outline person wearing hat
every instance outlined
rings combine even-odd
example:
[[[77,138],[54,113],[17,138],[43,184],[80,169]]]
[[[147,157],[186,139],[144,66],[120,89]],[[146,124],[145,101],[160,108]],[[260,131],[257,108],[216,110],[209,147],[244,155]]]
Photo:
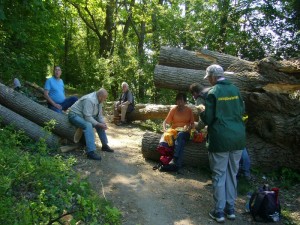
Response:
[[[245,125],[242,119],[244,111],[244,106],[242,97],[238,88],[225,78],[223,68],[218,65],[211,65],[206,70],[206,74],[204,79],[208,79],[212,87],[209,91],[205,100],[205,106],[199,108],[201,118],[208,127],[208,137],[207,141],[209,162],[212,173],[213,197],[215,201],[215,205],[213,210],[209,212],[209,216],[215,220],[221,223],[225,221],[225,214],[228,219],[235,220],[235,202],[237,195],[237,182],[236,177],[239,167],[239,162],[241,158],[242,152],[246,145],[245,143],[246,139]]]
[[[102,151],[111,152],[115,151],[108,146],[108,141],[107,136],[105,130],[109,129],[108,128],[104,120],[102,109],[103,104],[106,100],[108,95],[107,91],[103,87],[97,91],[86,95],[85,95],[78,100],[75,104],[71,106],[68,114],[68,118],[71,123],[78,128],[82,128],[85,137],[87,157],[91,159],[97,160],[101,160],[101,156],[96,153],[96,149],[94,133],[94,128],[96,129],[97,133],[102,144]]]

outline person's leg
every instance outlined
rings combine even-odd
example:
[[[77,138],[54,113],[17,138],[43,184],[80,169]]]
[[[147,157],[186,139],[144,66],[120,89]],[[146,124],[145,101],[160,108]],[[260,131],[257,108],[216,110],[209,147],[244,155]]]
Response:
[[[128,106],[128,104],[122,104],[121,107],[121,122],[125,122],[125,117],[127,112]]]
[[[214,209],[216,213],[220,213],[222,214],[226,204],[226,195],[225,191],[226,191],[225,187],[226,175],[227,168],[229,157],[229,152],[220,152],[214,153],[210,152],[208,153],[209,159],[210,168],[212,172],[213,199],[214,198],[215,203],[215,207]]]
[[[66,110],[74,104],[78,99],[76,96],[72,96],[70,97],[65,99],[64,102],[63,101],[60,105],[62,106],[62,110],[66,111],[64,110]]]
[[[96,149],[94,134],[94,132],[92,124],[89,122],[88,122],[81,117],[73,113],[69,114],[69,121],[75,126],[83,129],[87,150],[86,148],[87,153],[90,152],[95,151]]]
[[[246,147],[242,152],[242,154],[240,162],[240,168],[241,166],[240,170],[241,174],[242,175],[248,178],[250,177],[250,160]]]
[[[237,195],[237,183],[236,176],[238,172],[239,168],[239,162],[242,154],[242,150],[237,150],[239,151],[230,151],[229,154],[229,159],[227,168],[226,179],[225,187],[226,189],[226,208],[225,210],[227,214],[227,218],[234,219],[235,217],[234,212],[235,202]],[[230,214],[231,215],[233,216],[230,218]]]
[[[56,112],[61,113],[62,113],[62,110],[55,107],[50,104],[48,104],[48,108]]]
[[[102,144],[102,151],[110,152],[114,152],[115,151],[108,146],[108,141],[107,136],[105,130],[100,128],[96,128],[97,133]]]
[[[174,156],[175,162],[178,168],[181,168],[182,166],[184,151],[184,147],[189,138],[189,132],[178,132],[177,139],[176,137],[175,143]]]

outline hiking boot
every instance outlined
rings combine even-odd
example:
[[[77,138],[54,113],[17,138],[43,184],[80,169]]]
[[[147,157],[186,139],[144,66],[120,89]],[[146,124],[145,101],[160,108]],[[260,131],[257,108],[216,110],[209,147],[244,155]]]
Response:
[[[235,215],[234,209],[229,209],[231,210],[227,210],[225,211],[226,217],[230,220],[235,220],[236,216]]]
[[[209,214],[209,216],[217,222],[219,223],[223,223],[225,222],[224,213],[222,212],[217,212],[214,210],[212,210]]]
[[[114,150],[112,149],[107,145],[103,146],[102,147],[102,151],[110,152],[114,152]]]
[[[90,159],[97,160],[101,160],[101,156],[100,156],[94,151],[89,152],[87,153],[87,157]]]

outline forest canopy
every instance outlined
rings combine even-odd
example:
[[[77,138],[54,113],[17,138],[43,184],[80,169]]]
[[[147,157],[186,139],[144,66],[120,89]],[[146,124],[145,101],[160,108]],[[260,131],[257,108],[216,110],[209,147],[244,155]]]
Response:
[[[111,100],[117,98],[122,81],[127,81],[134,93],[138,102],[150,102],[167,101],[168,95],[164,94],[165,90],[155,89],[153,82],[153,72],[158,60],[159,51],[161,46],[179,47],[188,50],[206,49],[232,55],[251,61],[259,60],[265,57],[273,57],[277,59],[287,59],[299,57],[300,43],[300,2],[296,0],[188,0],[160,0],[156,1],[146,0],[50,0],[2,0],[0,4],[0,38],[1,42],[0,51],[0,81],[10,84],[15,77],[42,85],[46,77],[52,74],[54,65],[60,65],[63,70],[63,78],[65,83],[84,92],[95,90],[103,86],[109,91]]]

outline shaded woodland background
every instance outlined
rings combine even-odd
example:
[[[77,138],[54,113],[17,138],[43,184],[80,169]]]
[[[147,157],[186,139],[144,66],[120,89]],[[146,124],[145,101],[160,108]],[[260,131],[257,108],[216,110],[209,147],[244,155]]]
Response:
[[[164,118],[170,104],[174,104],[174,92],[179,91],[188,91],[188,86],[195,81],[207,85],[202,79],[206,67],[213,63],[218,63],[226,70],[234,71],[237,75],[229,77],[242,91],[250,118],[247,127],[250,153],[256,164],[268,167],[288,166],[299,170],[299,127],[300,98],[299,83],[300,71],[299,67],[300,47],[300,2],[296,0],[278,1],[273,0],[267,1],[251,0],[237,1],[223,0],[157,1],[79,0],[20,0],[16,1],[2,0],[0,4],[0,83],[0,113],[5,116],[6,122],[16,120],[25,125],[32,120],[38,125],[31,136],[36,137],[45,121],[49,118],[57,119],[60,125],[54,129],[55,136],[49,137],[48,142],[56,145],[59,141],[57,135],[72,140],[75,129],[70,127],[64,115],[58,115],[12,91],[9,87],[16,76],[22,81],[29,81],[43,87],[46,77],[52,75],[54,65],[61,65],[63,72],[62,77],[69,90],[84,94],[105,86],[109,93],[109,100],[116,100],[121,90],[120,83],[127,80],[135,96],[137,103],[153,104],[154,109],[159,104],[164,105],[155,112],[151,107],[132,115],[143,119]],[[148,135],[144,143],[157,144],[156,136]],[[270,154],[278,159],[275,166]],[[32,115],[32,105],[35,105],[36,114]]]
[[[161,46],[168,46],[189,50],[206,49],[239,57],[251,61],[260,60],[268,56],[272,56],[276,59],[288,59],[299,56],[300,40],[300,3],[296,0],[269,1],[253,0],[159,0],[155,1],[149,0],[108,0],[104,1],[96,0],[51,0],[47,1],[37,0],[1,0],[0,5],[0,79],[6,84],[11,83],[13,78],[17,76],[21,80],[27,80],[43,86],[46,76],[52,75],[54,65],[61,65],[63,70],[62,77],[67,85],[85,93],[103,86],[109,90],[111,100],[116,99],[120,90],[120,83],[125,80],[130,84],[138,102],[149,103],[160,103],[169,104],[174,94],[168,90],[155,88],[153,80],[153,72],[158,60],[159,53]]]

